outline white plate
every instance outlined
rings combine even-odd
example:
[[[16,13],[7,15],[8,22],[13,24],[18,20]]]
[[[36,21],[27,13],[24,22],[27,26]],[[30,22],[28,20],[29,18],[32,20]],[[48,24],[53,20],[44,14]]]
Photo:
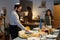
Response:
[[[34,33],[38,33],[38,31],[34,31],[30,30],[29,32]]]
[[[22,30],[18,32],[18,36],[19,35],[25,34],[25,30]]]
[[[40,40],[40,38],[38,37],[31,37],[27,38],[27,40]]]
[[[41,28],[33,28],[33,30],[37,30],[37,31]]]
[[[54,35],[50,35],[50,34],[45,37],[50,38],[56,38],[58,36]]]
[[[55,32],[59,32],[59,30],[54,30]]]

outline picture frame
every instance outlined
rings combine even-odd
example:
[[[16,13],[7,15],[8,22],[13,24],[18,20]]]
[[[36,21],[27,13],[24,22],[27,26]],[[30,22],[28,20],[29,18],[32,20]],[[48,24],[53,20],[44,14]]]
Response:
[[[39,8],[46,8],[46,1],[44,0],[42,0],[41,5],[40,4]]]

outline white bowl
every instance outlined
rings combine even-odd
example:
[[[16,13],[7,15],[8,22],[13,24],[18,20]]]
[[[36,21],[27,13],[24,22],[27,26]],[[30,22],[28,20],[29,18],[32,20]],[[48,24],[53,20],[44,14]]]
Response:
[[[38,31],[40,28],[34,28],[32,29]]]
[[[50,25],[46,27],[51,28],[52,28],[52,25]]]

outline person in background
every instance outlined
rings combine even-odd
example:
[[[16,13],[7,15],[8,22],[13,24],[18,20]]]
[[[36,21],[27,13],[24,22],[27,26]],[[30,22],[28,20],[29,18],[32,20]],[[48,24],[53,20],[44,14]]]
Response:
[[[50,9],[49,8],[46,12],[45,17],[45,25],[52,25],[53,18],[52,13]]]
[[[21,23],[19,19],[18,13],[21,12],[22,6],[18,3],[14,5],[14,10],[10,13],[9,18],[10,23],[9,27],[10,29],[10,33],[13,40],[14,38],[18,37],[18,30],[19,32],[18,28],[19,26],[20,30],[27,30],[25,28]]]
[[[28,6],[27,8],[28,14],[27,18],[28,16],[28,22],[32,22],[32,16],[33,16],[31,7]]]

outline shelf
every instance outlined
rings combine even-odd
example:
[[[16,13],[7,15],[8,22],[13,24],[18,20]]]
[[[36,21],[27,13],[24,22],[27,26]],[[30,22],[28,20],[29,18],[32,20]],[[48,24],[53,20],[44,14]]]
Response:
[[[5,16],[0,16],[0,19],[5,18]]]
[[[21,23],[24,25],[30,25],[35,26],[39,26],[39,23]]]

